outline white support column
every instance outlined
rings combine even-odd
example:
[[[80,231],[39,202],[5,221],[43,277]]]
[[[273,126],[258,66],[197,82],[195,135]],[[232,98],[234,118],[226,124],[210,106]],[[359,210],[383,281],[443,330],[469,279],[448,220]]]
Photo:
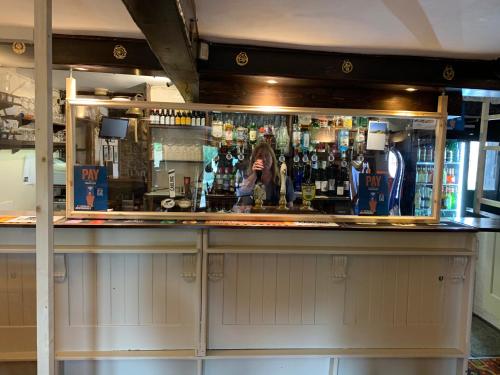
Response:
[[[53,147],[52,108],[52,0],[35,0],[34,8],[35,80],[36,170],[36,270],[37,320],[37,375],[53,375],[55,370],[54,351],[53,271],[53,158],[52,153]]]

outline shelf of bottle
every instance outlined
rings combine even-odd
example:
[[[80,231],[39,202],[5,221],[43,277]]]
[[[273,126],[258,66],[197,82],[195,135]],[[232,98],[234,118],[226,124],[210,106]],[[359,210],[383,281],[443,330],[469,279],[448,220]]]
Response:
[[[416,184],[421,185],[427,185],[432,186],[433,184],[434,183],[422,182],[418,182],[417,180]],[[443,184],[443,186],[458,186],[458,184],[456,184],[450,183],[452,184],[445,183],[447,184]]]
[[[149,123],[149,127],[151,128],[160,129],[179,129],[183,130],[187,129],[194,130],[206,130],[211,128],[207,126],[203,126],[183,125],[173,125],[153,124]]]
[[[432,166],[434,165],[434,162],[427,162],[417,161],[417,165]],[[461,163],[459,162],[446,162],[445,160],[444,164],[447,165],[458,165]]]
[[[316,195],[314,199],[312,200],[317,200],[319,201],[323,200],[327,201],[329,200],[346,201],[350,200],[350,197],[346,196],[332,196],[320,195]],[[295,193],[295,197],[301,199],[302,197],[302,193],[297,191],[293,193]]]
[[[159,161],[162,162],[169,162],[186,163],[201,163],[204,161],[202,160],[191,160],[173,159],[163,159]],[[154,160],[150,160],[150,162],[154,162]]]

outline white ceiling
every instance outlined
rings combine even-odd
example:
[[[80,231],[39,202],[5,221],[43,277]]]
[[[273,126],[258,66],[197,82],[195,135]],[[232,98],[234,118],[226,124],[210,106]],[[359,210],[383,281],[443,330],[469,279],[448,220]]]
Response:
[[[200,36],[210,41],[345,52],[420,55],[441,57],[490,58],[500,57],[500,0],[289,0],[196,0]]]
[[[140,38],[144,38],[143,34],[135,24],[121,0],[52,0],[53,14],[53,32],[69,34]],[[32,40],[34,20],[34,2],[39,0],[0,0],[0,39],[7,40],[17,39]]]
[[[345,52],[422,55],[446,57],[486,58],[500,58],[500,0],[251,0],[196,0],[200,36],[211,41]],[[58,33],[145,38],[131,18],[121,0],[53,0],[53,31]],[[0,40],[33,39],[33,0],[0,0]]]

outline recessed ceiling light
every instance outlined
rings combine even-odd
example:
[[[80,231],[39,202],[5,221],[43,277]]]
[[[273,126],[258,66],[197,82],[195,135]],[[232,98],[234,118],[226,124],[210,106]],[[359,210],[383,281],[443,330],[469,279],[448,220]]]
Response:
[[[88,71],[88,68],[82,67],[76,67],[73,69],[80,71]]]
[[[409,92],[413,92],[418,91],[418,89],[410,87],[405,89],[405,90]]]
[[[272,85],[273,85],[278,83],[279,82],[273,79],[270,79],[265,82]]]

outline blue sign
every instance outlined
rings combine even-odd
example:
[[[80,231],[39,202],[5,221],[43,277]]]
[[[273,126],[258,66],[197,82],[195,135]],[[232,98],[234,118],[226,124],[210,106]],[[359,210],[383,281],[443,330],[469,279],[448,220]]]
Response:
[[[106,211],[108,208],[108,188],[106,167],[101,166],[74,166],[74,204],[75,210],[94,211]]]
[[[388,178],[386,174],[371,174],[361,173],[359,176],[359,192],[358,197],[359,215],[370,215],[385,216],[389,214]]]

